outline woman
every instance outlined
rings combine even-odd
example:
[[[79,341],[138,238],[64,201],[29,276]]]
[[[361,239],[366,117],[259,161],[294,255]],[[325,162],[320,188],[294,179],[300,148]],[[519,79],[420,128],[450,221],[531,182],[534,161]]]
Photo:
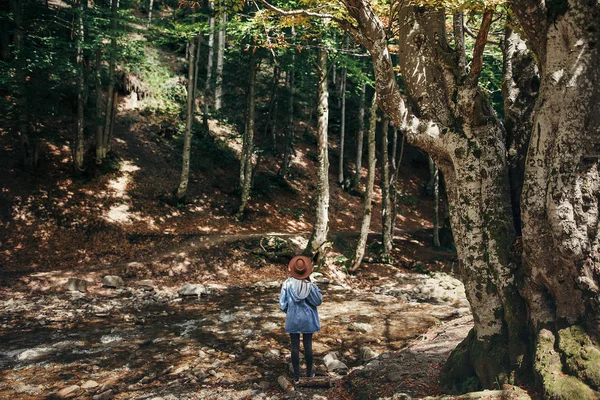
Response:
[[[310,281],[309,277],[313,269],[312,262],[305,256],[296,256],[289,262],[288,269],[290,277],[283,283],[279,301],[281,310],[286,312],[286,319],[285,330],[290,334],[291,342],[291,356],[294,373],[294,383],[298,383],[300,376],[299,354],[300,348],[300,333],[302,336],[308,377],[314,377],[313,368],[312,334],[321,330],[317,308],[322,303],[322,295],[318,287]]]

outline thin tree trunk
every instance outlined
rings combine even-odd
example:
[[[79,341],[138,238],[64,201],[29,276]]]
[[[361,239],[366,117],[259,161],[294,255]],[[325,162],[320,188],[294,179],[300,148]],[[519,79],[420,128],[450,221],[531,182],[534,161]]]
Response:
[[[434,247],[440,247],[439,230],[439,170],[434,163],[434,183],[433,187],[434,203],[433,231],[433,241]]]
[[[182,170],[179,185],[175,195],[176,200],[180,202],[185,198],[187,191],[189,179],[190,162],[191,154],[191,137],[192,125],[194,117],[194,71],[196,62],[195,61],[195,43],[193,38],[189,44],[188,80],[187,91],[186,116],[186,120],[183,151],[182,162]]]
[[[95,144],[95,158],[96,164],[101,164],[106,152],[105,148],[103,146],[104,141],[103,138],[102,104],[102,84],[101,79],[102,57],[101,47],[100,44],[96,50],[95,84],[95,88],[96,96],[95,103],[96,119],[95,123],[96,127]]]
[[[237,215],[238,219],[242,217],[248,202],[253,175],[253,161],[254,139],[255,100],[256,66],[254,52],[251,50],[250,61],[250,78],[248,100],[248,108],[246,130],[244,137],[244,142],[242,148],[242,158],[240,167],[241,171],[240,175],[241,195],[241,203]]]
[[[364,199],[363,214],[360,235],[356,248],[355,253],[350,263],[349,271],[354,272],[360,268],[365,252],[370,226],[372,209],[373,193],[376,165],[376,142],[375,138],[377,111],[377,95],[375,92],[371,105],[370,120],[370,124],[367,137],[368,147],[368,174],[366,191]]]
[[[225,43],[225,36],[226,32],[225,27],[227,19],[227,15],[223,10],[220,15],[220,23],[218,37],[218,48],[217,57],[216,76],[215,99],[215,109],[220,110],[222,106],[222,100],[223,68],[224,57]]]
[[[15,61],[16,69],[16,78],[19,92],[17,96],[18,122],[18,134],[20,139],[23,157],[23,161],[25,169],[32,171],[37,167],[38,153],[38,140],[29,133],[29,115],[27,95],[28,88],[27,77],[25,66],[22,21],[22,0],[12,0],[11,6],[13,14],[13,22],[15,26],[13,41],[14,40]]]
[[[401,135],[401,141],[400,150],[397,161],[393,161],[394,163],[394,171],[392,175],[390,189],[391,187],[392,205],[392,232],[395,232],[397,213],[398,215],[398,209],[397,205],[399,192],[397,187],[398,175],[401,166],[401,162],[403,157],[405,140],[406,135]],[[394,125],[394,139],[397,144],[397,129]],[[393,153],[395,158],[396,153],[396,149],[394,145]]]
[[[340,85],[341,87],[341,102],[340,131],[339,160],[338,183],[343,186],[344,180],[344,162],[345,140],[345,131],[346,97],[346,82],[347,70],[348,69],[344,68],[341,73],[340,79],[341,81]]]
[[[264,135],[266,138],[270,130],[271,143],[272,149],[272,153],[275,155],[277,151],[276,144],[276,120],[274,117],[277,109],[278,95],[278,90],[280,70],[276,64],[273,68],[273,81],[271,90],[270,101]]]
[[[431,156],[429,154],[428,156],[428,162],[429,178],[425,186],[425,193],[430,196],[433,195],[434,190],[435,176],[435,171],[436,169],[435,164]]]
[[[103,137],[104,142],[102,147],[104,151],[102,158],[105,158],[110,150],[110,142],[114,103],[115,79],[117,43],[115,35],[117,34],[118,0],[112,0],[111,11],[111,33],[113,36],[111,40],[110,50],[109,73],[109,81],[107,93],[107,99]]]
[[[286,134],[284,154],[281,167],[278,174],[282,177],[285,177],[290,163],[294,142],[294,97],[295,83],[294,79],[295,65],[295,49],[292,49],[292,59],[291,68],[288,72],[289,84],[288,113],[288,122],[286,130]],[[295,38],[295,31],[292,26],[292,38]]]
[[[152,20],[152,13],[154,0],[149,0],[148,18],[147,28],[149,28],[151,24]]]
[[[73,150],[73,160],[76,171],[82,171],[84,162],[84,97],[85,93],[84,70],[83,44],[84,38],[84,23],[83,19],[84,7],[83,2],[86,0],[79,0],[77,11],[76,55],[77,73],[77,115],[75,135]]]
[[[390,257],[393,245],[393,237],[392,214],[390,196],[390,188],[391,184],[390,179],[388,139],[389,127],[389,121],[385,115],[382,121],[382,132],[381,149],[382,161],[381,178],[382,200],[382,231],[383,251],[382,256],[386,259]]]
[[[194,108],[196,107],[196,103],[198,87],[199,64],[201,53],[202,35],[199,31],[196,38],[197,39],[196,48],[194,71],[193,94],[194,104]]]
[[[203,124],[207,129],[208,125],[209,97],[211,85],[213,65],[214,53],[214,31],[215,27],[214,8],[214,2],[210,0],[209,5],[209,28],[208,49],[207,68],[207,72],[206,79],[204,87],[204,95],[203,93],[204,101]]]
[[[110,121],[110,127],[107,140],[107,152],[110,152],[112,150],[111,145],[112,147],[112,140],[114,133],[114,129],[116,121],[116,117],[118,109],[118,90],[114,90],[113,93],[112,107]]]
[[[329,166],[328,151],[328,121],[329,113],[328,106],[327,51],[325,48],[320,48],[318,52],[318,107],[317,111],[318,117],[318,126],[317,130],[318,138],[318,159],[317,182],[316,205],[316,217],[311,236],[304,252],[309,257],[318,261],[322,259],[328,231],[329,186],[328,177]]]
[[[356,186],[359,182],[361,177],[362,163],[363,150],[364,124],[365,102],[366,90],[366,84],[363,83],[361,91],[360,101],[359,106],[359,120],[357,136],[356,160],[356,164],[355,175],[353,180],[352,187]]]

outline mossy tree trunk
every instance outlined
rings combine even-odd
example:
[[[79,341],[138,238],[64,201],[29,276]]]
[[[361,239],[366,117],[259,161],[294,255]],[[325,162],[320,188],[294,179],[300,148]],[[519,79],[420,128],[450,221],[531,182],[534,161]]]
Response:
[[[324,254],[324,246],[326,242],[328,230],[329,188],[328,174],[329,170],[328,145],[328,118],[329,114],[328,105],[327,50],[321,47],[318,52],[318,60],[317,64],[318,74],[318,105],[317,109],[318,121],[317,133],[318,135],[318,156],[317,179],[316,202],[316,214],[311,236],[304,253],[312,259],[320,260]]]

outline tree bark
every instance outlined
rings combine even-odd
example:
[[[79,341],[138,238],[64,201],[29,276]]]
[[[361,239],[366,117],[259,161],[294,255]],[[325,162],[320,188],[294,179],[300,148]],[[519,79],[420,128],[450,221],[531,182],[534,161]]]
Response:
[[[264,137],[271,137],[271,150],[273,155],[277,154],[276,124],[275,115],[277,111],[278,99],[278,88],[279,84],[280,70],[278,66],[274,64],[273,69],[273,80],[271,88],[269,107],[267,116],[267,120],[265,124]]]
[[[110,49],[109,74],[109,81],[107,93],[106,115],[105,120],[103,134],[103,146],[104,154],[102,154],[102,159],[106,158],[107,154],[110,150],[110,142],[113,113],[115,107],[114,103],[115,79],[117,43],[116,38],[117,33],[118,1],[120,0],[112,0],[111,9],[111,36],[112,34]]]
[[[376,161],[376,142],[375,137],[377,114],[377,94],[375,93],[371,104],[370,121],[367,138],[368,148],[368,173],[366,190],[364,200],[362,221],[359,239],[356,248],[354,256],[350,262],[349,271],[354,272],[360,268],[365,252],[369,231],[371,219],[374,183],[375,179]]]
[[[390,177],[388,140],[389,126],[389,121],[385,115],[382,122],[381,145],[381,153],[382,157],[381,176],[382,204],[382,232],[383,250],[382,255],[385,259],[389,258],[392,250],[393,244],[392,208],[391,206],[390,191],[391,182]]]
[[[440,247],[439,228],[439,170],[434,163],[434,179],[433,188],[434,206],[433,229],[433,243],[434,247]]]
[[[196,63],[195,58],[195,43],[193,38],[189,43],[188,81],[187,88],[186,119],[182,163],[182,170],[179,185],[175,194],[175,199],[179,202],[183,201],[186,195],[188,186],[191,154],[191,134],[194,115],[194,71]]]
[[[227,14],[223,11],[221,11],[220,16],[218,38],[218,47],[217,56],[216,75],[215,98],[215,110],[220,110],[222,106],[222,95],[223,73],[224,54],[225,46],[225,42]]]
[[[251,50],[250,61],[249,91],[248,94],[248,108],[246,130],[243,140],[242,153],[240,168],[241,203],[237,213],[237,217],[241,218],[247,205],[249,197],[253,175],[253,161],[254,139],[255,100],[256,72],[256,64],[253,50]]]
[[[392,219],[391,223],[392,229],[392,233],[396,232],[395,231],[397,214],[398,213],[398,209],[397,205],[399,192],[397,187],[398,175],[400,168],[404,152],[405,136],[406,135],[402,135],[400,149],[397,161],[394,161],[392,178],[391,179],[391,185],[390,185],[392,200]],[[394,126],[394,144],[392,153],[393,155],[393,160],[395,160],[396,156],[397,136],[397,130]]]
[[[204,101],[203,124],[207,129],[208,126],[209,100],[209,96],[211,85],[213,64],[214,54],[214,31],[215,27],[214,8],[214,2],[210,0],[209,5],[209,28],[208,49],[207,68],[207,72],[206,79],[204,87]]]
[[[196,49],[194,70],[193,85],[193,90],[194,108],[196,108],[196,103],[198,87],[199,64],[200,60],[202,43],[202,36],[200,32],[196,36],[197,41],[196,42]]]
[[[83,0],[79,0],[77,11],[76,49],[77,81],[77,114],[75,134],[73,150],[73,158],[75,170],[81,172],[84,168],[84,144],[85,140],[84,135],[84,102],[85,90],[84,71],[85,67],[83,54],[84,26],[83,16],[84,10]]]
[[[507,141],[509,174],[511,186],[511,199],[517,235],[521,235],[521,212],[520,208],[527,150],[532,129],[533,111],[538,93],[540,84],[538,68],[529,49],[519,35],[510,28],[506,28],[503,50],[503,63],[502,90],[504,101],[504,109],[505,115],[504,124],[507,134]]]
[[[324,256],[324,247],[327,237],[328,227],[329,190],[328,173],[329,169],[328,148],[328,115],[329,117],[328,107],[327,50],[321,47],[318,52],[318,106],[317,110],[318,118],[318,160],[317,181],[316,204],[316,217],[311,236],[304,252],[309,257],[318,261]]]

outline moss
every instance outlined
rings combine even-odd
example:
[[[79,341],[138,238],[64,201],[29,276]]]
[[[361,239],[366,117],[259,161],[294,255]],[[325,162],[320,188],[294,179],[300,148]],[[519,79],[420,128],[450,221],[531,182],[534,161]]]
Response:
[[[541,330],[537,339],[534,367],[539,382],[543,387],[545,394],[545,398],[560,400],[578,399],[581,400],[596,400],[599,398],[597,393],[584,383],[576,378],[563,373],[562,369],[563,365],[560,358],[559,354],[555,349],[555,337],[553,333],[547,330]]]
[[[579,377],[591,386],[597,390],[600,389],[600,349],[593,344],[591,340],[582,327],[578,326],[572,326],[559,331],[559,348],[564,353],[565,363],[569,371]]]
[[[444,391],[455,394],[462,393],[466,390],[470,391],[479,389],[480,386],[471,362],[471,354],[470,349],[475,336],[473,328],[464,340],[453,350],[445,364],[441,373],[441,377],[440,384]],[[468,383],[469,388],[464,386]]]

